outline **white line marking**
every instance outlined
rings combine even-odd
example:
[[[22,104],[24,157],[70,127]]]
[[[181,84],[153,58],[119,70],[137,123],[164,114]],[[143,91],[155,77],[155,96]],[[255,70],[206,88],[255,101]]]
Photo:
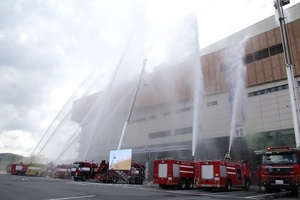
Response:
[[[212,194],[210,193],[191,193],[187,192],[173,191],[168,191],[166,192],[172,193],[183,194],[196,196],[200,196],[215,197],[219,197],[235,199],[243,199],[244,197],[235,196],[227,195]]]
[[[290,191],[285,191],[287,192],[274,193],[272,194],[268,193],[270,194],[265,194],[253,196],[244,197],[248,199],[254,198],[268,196],[270,196],[278,194],[285,194],[292,193]]]
[[[95,195],[86,195],[88,196],[84,196],[72,197],[58,198],[46,199],[49,200],[64,200],[73,199],[88,198],[95,197]]]

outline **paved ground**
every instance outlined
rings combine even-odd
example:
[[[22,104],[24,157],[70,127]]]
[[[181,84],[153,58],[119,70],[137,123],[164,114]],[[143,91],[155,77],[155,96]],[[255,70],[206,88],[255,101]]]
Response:
[[[169,200],[173,199],[180,200],[178,199],[191,200],[201,200],[224,199],[228,200],[233,199],[272,199],[276,198],[285,200],[298,199],[298,195],[284,192],[272,194],[260,193],[257,186],[252,186],[250,191],[244,191],[240,189],[236,189],[230,192],[225,192],[215,191],[207,192],[200,189],[186,190],[160,189],[158,186],[146,183],[142,185],[114,184],[105,184],[94,181],[81,182],[69,180],[38,177],[36,177],[1,174],[0,175],[0,199],[9,200],[56,200],[83,199],[81,200],[116,200],[120,199],[125,200]]]

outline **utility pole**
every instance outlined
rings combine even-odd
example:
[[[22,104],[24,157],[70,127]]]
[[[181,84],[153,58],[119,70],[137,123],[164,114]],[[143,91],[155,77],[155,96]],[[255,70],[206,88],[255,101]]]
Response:
[[[290,99],[292,112],[294,129],[295,134],[296,148],[300,147],[299,130],[299,97],[298,92],[296,89],[296,84],[294,76],[292,62],[289,43],[284,14],[283,10],[283,6],[284,6],[290,3],[290,1],[288,0],[276,0],[274,6],[276,10],[277,8],[278,14],[278,18],[280,26],[281,36],[285,62],[288,84]]]

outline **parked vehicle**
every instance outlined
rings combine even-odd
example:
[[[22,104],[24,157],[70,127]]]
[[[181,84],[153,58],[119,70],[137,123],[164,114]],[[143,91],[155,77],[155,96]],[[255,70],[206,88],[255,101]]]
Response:
[[[249,163],[244,161],[234,161],[226,160],[222,161],[218,160],[194,161],[185,161],[173,159],[160,159],[154,161],[154,165],[153,184],[158,184],[162,188],[166,188],[171,187],[181,189],[191,189],[195,186],[197,188],[202,188],[206,190],[219,189],[223,189],[227,191],[231,190],[232,187],[239,188],[243,188],[246,190],[250,190],[250,185],[252,181],[251,173]]]
[[[56,166],[54,170],[54,178],[69,179],[71,178],[71,165],[69,164],[60,164]]]
[[[71,176],[75,181],[82,180],[80,181],[85,181],[89,179],[94,179],[96,173],[99,167],[98,168],[98,164],[94,163],[92,163],[85,161],[81,161],[79,162],[77,161],[73,163],[71,169]]]
[[[24,175],[26,173],[28,166],[22,162],[21,162],[17,164],[11,164],[7,165],[6,170],[7,174],[20,175]]]
[[[160,159],[154,161],[153,178],[153,184],[158,184],[160,187],[164,188],[171,187],[175,187],[179,189],[192,189],[194,184],[195,172],[195,163],[192,161],[186,161],[171,159]]]
[[[196,187],[202,188],[205,190],[219,189],[223,189],[226,191],[231,191],[232,187],[245,189],[247,192],[250,188],[250,185],[252,181],[250,168],[248,162],[240,161],[231,161],[223,160],[225,161],[215,160],[208,160],[202,161],[195,162],[195,183]]]
[[[109,169],[109,163],[104,160],[103,159],[95,176],[95,178],[99,181],[105,183],[117,183],[118,181],[122,181],[129,184],[143,184],[143,180],[145,179],[145,166],[139,163],[133,162],[131,162],[131,169],[129,170],[121,170]]]
[[[28,167],[26,172],[25,175],[32,176],[36,176],[45,177],[47,173],[47,165],[43,164],[34,163],[30,163],[29,165],[28,163]]]
[[[293,148],[286,146],[282,146],[280,147],[270,147],[263,151],[257,151],[256,153],[260,158],[261,162],[259,164],[258,176],[258,180],[259,186],[263,188],[266,192],[279,191],[282,189],[293,191],[297,191],[300,184],[300,149]]]

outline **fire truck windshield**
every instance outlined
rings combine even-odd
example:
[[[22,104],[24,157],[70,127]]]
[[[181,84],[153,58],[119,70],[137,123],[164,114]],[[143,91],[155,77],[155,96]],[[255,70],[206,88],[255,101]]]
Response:
[[[72,168],[78,168],[80,164],[81,163],[76,162],[72,164]]]
[[[262,163],[267,165],[270,164],[293,164],[297,163],[297,157],[295,153],[291,153],[287,154],[267,154],[263,155]]]

